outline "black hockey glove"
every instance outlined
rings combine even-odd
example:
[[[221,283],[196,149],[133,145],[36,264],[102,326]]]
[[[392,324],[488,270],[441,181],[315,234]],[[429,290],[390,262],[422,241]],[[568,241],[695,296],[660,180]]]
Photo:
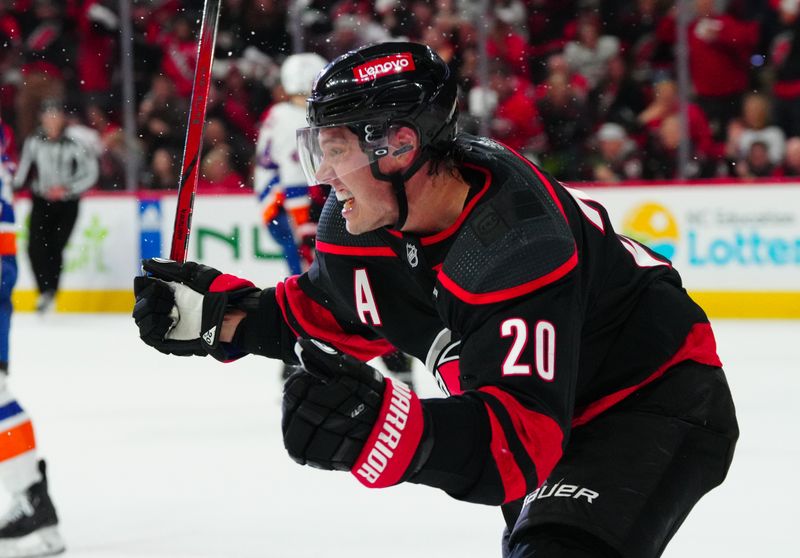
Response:
[[[354,358],[315,341],[300,339],[296,349],[303,368],[291,376],[284,384],[282,428],[285,446],[291,458],[301,464],[329,470],[350,470],[363,485],[378,488],[394,485],[405,479],[406,472],[414,472],[415,456],[423,438],[424,424],[422,404],[415,394],[404,384],[383,377],[377,370]]]
[[[192,355],[203,356],[209,354],[222,361],[228,361],[244,355],[230,351],[230,347],[218,340],[225,312],[240,305],[248,298],[260,292],[251,282],[223,273],[213,268],[193,262],[179,263],[174,261],[155,258],[142,261],[142,268],[149,275],[136,277],[133,282],[136,300],[133,317],[139,329],[140,336],[145,343],[164,353],[185,356]]]

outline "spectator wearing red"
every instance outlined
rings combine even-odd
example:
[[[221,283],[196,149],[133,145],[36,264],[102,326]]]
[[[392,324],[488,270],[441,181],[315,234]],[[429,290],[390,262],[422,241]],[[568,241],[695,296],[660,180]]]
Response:
[[[0,44],[5,45],[0,51],[0,74],[3,78],[0,82],[0,114],[6,115],[6,123],[14,127],[15,123],[15,116],[13,108],[17,88],[22,80],[19,71],[19,54],[22,44],[22,32],[18,19],[8,10],[8,0],[0,0]]]
[[[206,117],[206,126],[204,132],[204,149],[209,149],[221,144],[227,144],[231,150],[231,157],[238,172],[245,174],[249,171],[252,155],[252,147],[255,141],[248,136],[251,127],[256,123],[258,119],[245,104],[226,94],[222,90],[212,83]]]
[[[526,29],[528,30],[529,55],[531,59],[534,76],[534,80],[538,82],[544,79],[543,70],[547,59],[553,54],[562,52],[568,40],[572,38],[565,33],[565,27],[574,17],[577,0],[534,0],[528,2]]]
[[[499,64],[495,69],[491,77],[491,89],[497,93],[497,106],[490,121],[490,135],[514,149],[521,152],[538,151],[537,146],[541,141],[543,130],[533,95],[533,85],[521,78],[510,73],[505,65]]]
[[[671,78],[665,75],[658,75],[655,80],[653,91],[654,95],[653,101],[638,116],[637,121],[646,128],[651,135],[660,131],[663,120],[669,117],[679,115],[679,102],[677,85]],[[689,132],[691,142],[697,152],[706,155],[713,154],[716,150],[712,138],[707,118],[703,111],[697,104],[689,103],[688,108]]]
[[[222,106],[222,111],[227,122],[233,125],[238,131],[249,143],[253,143],[257,140],[258,131],[255,125],[257,116],[253,108],[254,103],[244,75],[235,64],[231,66],[224,79],[220,90]]]
[[[173,82],[178,96],[187,99],[191,96],[194,73],[197,61],[197,43],[193,33],[193,26],[188,16],[181,12],[174,18],[171,31],[161,35],[158,40],[162,49],[161,72]]]
[[[499,17],[495,19],[488,35],[486,48],[489,59],[496,59],[505,64],[513,74],[525,77],[529,77],[528,45],[525,38],[514,28],[513,24],[504,21]]]
[[[70,78],[73,59],[71,47],[68,40],[64,35],[64,13],[61,5],[54,0],[37,0],[33,8],[36,25],[24,39],[22,52],[23,62],[21,69],[23,76],[22,84],[16,98],[16,121],[18,138],[24,139],[31,135],[38,126],[39,113],[43,102],[48,99],[65,99],[65,80]]]
[[[628,45],[622,37],[622,49],[631,62],[632,75],[637,82],[645,83],[651,80],[656,73],[670,72],[674,69],[675,57],[675,47],[670,36],[670,42],[665,42],[660,39],[657,30],[663,18],[659,17],[655,22],[655,30],[642,34],[634,44]],[[635,22],[629,22],[635,27]]]
[[[2,0],[0,3],[0,36],[4,41],[8,41],[9,46],[18,48],[21,44],[22,36],[20,25],[16,17],[8,10],[8,0]],[[3,54],[7,54],[5,51]]]
[[[203,159],[201,167],[201,174],[198,184],[198,192],[213,190],[215,191],[234,192],[243,192],[252,191],[252,187],[246,186],[243,177],[232,168],[230,161],[230,147],[224,143],[213,148]]]
[[[738,113],[742,97],[749,85],[750,57],[759,41],[758,24],[737,19],[726,13],[717,10],[715,0],[695,0],[695,18],[689,26],[689,60],[691,79],[697,95],[697,102],[707,115],[715,138],[721,141],[727,122]],[[659,38],[663,41],[671,44],[675,42],[676,32],[676,17],[674,13],[663,19],[657,31]]]
[[[116,64],[115,58],[116,52],[116,38],[119,33],[119,18],[107,1],[93,0],[84,0],[79,7],[78,16],[78,40],[76,66],[79,90],[93,99],[104,101],[110,100],[112,81],[112,70]]]
[[[772,7],[778,10],[779,18],[786,29],[775,38],[771,47],[770,61],[775,70],[775,81],[773,87],[775,115],[775,120],[788,136],[800,136],[800,34],[798,28],[800,13],[800,0],[771,0]]]

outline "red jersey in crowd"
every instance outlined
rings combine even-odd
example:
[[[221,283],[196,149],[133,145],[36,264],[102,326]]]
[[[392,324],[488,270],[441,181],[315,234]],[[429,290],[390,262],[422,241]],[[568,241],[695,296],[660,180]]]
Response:
[[[714,15],[709,17],[699,18],[692,22],[689,29],[689,57],[691,77],[697,94],[704,97],[724,96],[743,92],[748,86],[750,61],[749,57],[758,43],[758,24],[754,22],[745,22],[728,15]],[[663,19],[657,30],[658,38],[665,42],[674,43],[676,35],[676,18],[671,16]]]
[[[114,36],[109,30],[99,25],[96,20],[92,18],[90,12],[93,8],[106,9],[96,5],[98,0],[87,0],[81,7],[78,17],[79,40],[76,66],[80,89],[87,92],[108,92],[111,88],[111,72],[115,65]]]
[[[543,130],[534,99],[527,93],[528,87],[518,86],[510,96],[500,102],[495,112],[494,119],[496,123],[503,122],[504,130],[494,130],[496,137],[514,149],[520,151],[525,149],[532,138],[542,134]]]

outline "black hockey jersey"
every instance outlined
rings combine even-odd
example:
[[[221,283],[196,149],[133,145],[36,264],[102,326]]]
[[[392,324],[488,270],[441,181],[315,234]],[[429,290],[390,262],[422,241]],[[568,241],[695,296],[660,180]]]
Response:
[[[605,209],[582,192],[565,187],[511,149],[486,138],[459,135],[460,171],[472,188],[462,213],[452,227],[427,237],[383,229],[356,236],[346,233],[341,204],[331,195],[319,223],[316,262],[308,273],[285,280],[274,292],[286,322],[296,335],[318,338],[365,361],[396,347],[422,360],[449,397],[424,401],[436,442],[423,471],[409,480],[441,487],[456,498],[495,505],[516,500],[543,483],[562,454],[572,428],[579,427],[685,359],[720,366],[707,317],[682,289],[680,277],[670,263],[636,242],[614,232]]]

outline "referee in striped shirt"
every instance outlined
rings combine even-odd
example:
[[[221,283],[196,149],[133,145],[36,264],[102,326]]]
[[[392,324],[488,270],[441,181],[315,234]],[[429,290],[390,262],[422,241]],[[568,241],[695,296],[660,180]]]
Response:
[[[29,183],[32,194],[32,204],[28,253],[39,291],[36,311],[43,313],[50,309],[57,291],[62,268],[62,255],[77,220],[80,195],[96,183],[99,173],[98,155],[92,147],[76,139],[70,132],[63,106],[55,101],[45,101],[40,116],[41,127],[25,140],[17,173],[14,180],[16,190]]]

